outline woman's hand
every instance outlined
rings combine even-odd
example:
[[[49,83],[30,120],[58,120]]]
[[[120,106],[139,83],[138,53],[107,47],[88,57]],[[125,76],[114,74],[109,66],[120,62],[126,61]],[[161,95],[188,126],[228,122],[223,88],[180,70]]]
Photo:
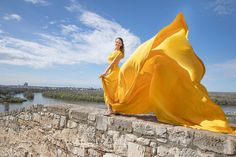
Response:
[[[105,72],[98,77],[101,78],[109,74],[107,73],[109,72]]]

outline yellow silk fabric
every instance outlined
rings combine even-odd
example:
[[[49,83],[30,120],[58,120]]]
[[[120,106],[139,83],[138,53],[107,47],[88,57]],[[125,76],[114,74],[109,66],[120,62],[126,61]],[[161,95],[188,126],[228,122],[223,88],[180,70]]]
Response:
[[[236,133],[229,126],[226,118],[221,108],[211,100],[205,87],[200,82],[204,75],[205,69],[203,62],[196,55],[187,38],[188,32],[188,28],[182,13],[179,13],[173,22],[164,28],[153,37],[142,44],[136,49],[123,65],[119,68],[118,63],[111,69],[108,75],[101,77],[104,93],[105,102],[111,104],[113,111],[129,114],[141,114],[153,112],[155,113],[158,120],[162,122],[218,132],[229,133]],[[109,63],[118,56],[123,54],[119,51],[113,51],[111,55],[107,58]]]

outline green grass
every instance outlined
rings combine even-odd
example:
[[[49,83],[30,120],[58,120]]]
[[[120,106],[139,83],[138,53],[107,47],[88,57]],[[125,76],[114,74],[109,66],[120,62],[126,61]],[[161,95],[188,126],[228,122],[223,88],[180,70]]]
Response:
[[[78,101],[95,102],[104,102],[103,91],[91,90],[85,90],[81,91],[46,91],[41,94],[45,97],[48,97],[56,99],[66,100],[73,101]]]
[[[1,97],[0,99],[0,103],[21,103],[27,100],[22,98],[10,96],[4,96],[6,97]]]

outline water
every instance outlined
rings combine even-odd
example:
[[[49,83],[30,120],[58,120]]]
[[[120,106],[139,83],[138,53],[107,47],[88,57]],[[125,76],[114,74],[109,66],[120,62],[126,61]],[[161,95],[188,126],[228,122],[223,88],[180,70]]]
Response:
[[[227,106],[225,105],[220,107],[224,110],[225,113],[236,113],[236,105],[234,106],[229,106],[231,105]]]
[[[49,105],[56,104],[66,104],[64,103],[77,104],[87,106],[91,106],[99,108],[106,108],[105,104],[104,103],[86,102],[76,102],[61,100],[50,98],[44,97],[43,98],[42,93],[34,93],[34,99],[32,100],[28,100],[22,103],[14,103],[6,104],[0,103],[0,112],[7,111],[8,111],[25,107],[35,104],[45,104]],[[221,106],[221,107],[225,113],[229,114],[236,113],[236,105],[234,106]],[[236,126],[236,118],[234,117],[228,117],[228,119],[230,123],[232,126]],[[18,97],[24,98],[23,94],[16,94],[17,98]]]
[[[95,106],[100,108],[104,108],[106,107],[104,103],[88,102],[77,102],[61,100],[55,99],[44,97],[43,98],[42,93],[34,93],[34,99],[32,100],[28,100],[22,103],[10,103],[6,104],[0,103],[0,112],[7,111],[8,111],[25,107],[35,104],[45,104],[49,105],[54,104],[66,104],[64,103],[76,104],[90,106]],[[19,97],[24,98],[23,94],[16,94],[15,96]]]
[[[32,100],[28,100],[22,103],[14,103],[6,104],[0,103],[0,112],[6,111],[8,110],[12,110],[20,108],[29,106],[33,104],[48,104],[46,105],[55,104],[65,104],[63,103],[77,104],[89,106],[95,106],[101,108],[106,108],[105,104],[104,103],[88,102],[76,102],[61,100],[44,97],[43,98],[42,93],[34,93],[34,99]],[[236,105],[234,106],[221,106],[225,113],[236,113]],[[16,94],[17,98],[18,97],[24,98],[23,94]]]
[[[42,93],[34,93],[34,99],[32,100],[28,100],[24,102],[19,104],[15,103],[6,104],[0,103],[0,112],[17,109],[20,108],[28,106],[35,104],[45,104],[49,105],[58,104],[66,104],[64,103],[76,104],[92,106],[96,106],[100,108],[105,108],[105,107],[104,103],[86,102],[76,102],[61,100],[44,97],[43,98]],[[236,113],[236,105],[234,106],[221,106],[225,113]],[[23,94],[16,94],[17,98],[18,97],[24,98]]]

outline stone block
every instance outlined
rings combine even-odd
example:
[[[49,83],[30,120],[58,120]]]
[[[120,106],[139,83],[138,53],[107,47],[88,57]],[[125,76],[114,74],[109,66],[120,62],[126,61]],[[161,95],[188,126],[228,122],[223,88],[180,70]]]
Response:
[[[60,119],[60,123],[59,124],[60,128],[64,128],[66,125],[66,119],[67,121],[66,116],[61,116]]]
[[[115,140],[114,139],[113,149],[114,149],[116,154],[118,154],[122,156],[123,155],[124,157],[127,153],[127,146],[128,148],[127,143],[125,139],[125,135],[122,135],[119,137]]]
[[[128,155],[127,153],[128,157],[146,157],[144,156],[145,152],[145,147],[141,145],[131,142],[128,142]]]
[[[99,130],[106,131],[108,128],[108,118],[104,116],[100,115],[99,115],[97,116],[96,117],[96,128]]]
[[[166,143],[167,141],[167,130],[166,126],[162,125],[156,125],[155,128],[155,133],[156,139],[159,143],[160,142]]]
[[[88,117],[88,113],[87,112],[83,112],[79,110],[73,109],[72,108],[69,112],[69,119],[70,119],[77,122],[83,123],[87,123]]]
[[[89,120],[94,122],[96,119],[96,114],[95,113],[92,113],[88,114],[88,120]]]
[[[197,151],[190,148],[184,148],[179,152],[179,156],[182,157],[202,157],[200,155]]]
[[[89,125],[83,133],[81,137],[81,141],[86,142],[90,142],[95,143],[96,141],[95,131],[96,131],[95,127],[91,126],[90,127]]]
[[[98,157],[102,156],[102,153],[96,150],[92,149],[88,149],[88,156],[91,157]]]
[[[32,118],[33,116],[33,121],[38,122],[39,124],[41,117],[39,114],[40,113],[33,113],[33,114]]]
[[[150,139],[146,139],[142,137],[138,137],[140,138],[137,138],[137,143],[142,145],[147,146],[149,145],[151,140]]]
[[[140,135],[153,136],[155,132],[155,127],[152,125],[146,122],[142,121],[136,121],[132,122],[132,124],[133,132]]]
[[[135,142],[137,140],[137,136],[132,134],[125,134],[126,141],[131,142]]]
[[[67,127],[70,128],[76,128],[78,125],[75,121],[69,120],[67,122]]]
[[[49,106],[45,106],[43,109],[43,111],[46,111],[60,115],[66,116],[67,114],[68,116],[68,110],[69,106],[65,105],[47,105]]]
[[[234,137],[228,137],[226,141],[225,140],[224,149],[224,154],[229,155],[235,155],[236,157],[236,136]]]
[[[170,148],[166,146],[161,146],[163,145],[159,146],[158,145],[156,153],[158,156],[159,157],[180,157],[179,153],[180,153],[178,148],[176,147],[170,147]],[[185,156],[188,157],[193,157],[191,156]]]
[[[113,142],[113,137],[106,134],[102,134],[102,145],[106,148],[110,150],[114,149],[113,148],[113,146],[114,140]]]
[[[192,143],[193,137],[193,130],[188,128],[180,127],[175,127],[167,129],[168,131],[169,136],[168,139],[169,141],[176,144],[176,145],[180,145],[186,147],[190,144]]]
[[[109,123],[109,129],[116,130],[122,132],[131,133],[132,131],[132,125],[131,121],[126,118],[120,117],[114,117],[113,119],[113,123],[110,125]]]
[[[193,143],[194,146],[196,146],[201,149],[207,151],[213,151],[218,153],[222,153],[223,154],[225,150],[225,147],[227,147],[227,137],[226,139],[225,135],[211,132],[205,131],[195,131]]]
[[[111,153],[106,153],[106,154],[102,156],[104,157],[121,157],[121,156]]]
[[[72,153],[79,156],[80,157],[85,157],[86,153],[86,152],[85,148],[75,147],[72,149]]]

